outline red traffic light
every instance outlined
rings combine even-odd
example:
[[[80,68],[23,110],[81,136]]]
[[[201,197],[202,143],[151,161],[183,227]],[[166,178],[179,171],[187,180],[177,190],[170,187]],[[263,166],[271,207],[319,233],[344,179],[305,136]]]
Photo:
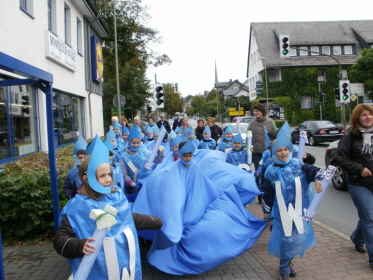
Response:
[[[161,86],[157,86],[156,88],[156,92],[159,93],[163,90],[163,87]]]

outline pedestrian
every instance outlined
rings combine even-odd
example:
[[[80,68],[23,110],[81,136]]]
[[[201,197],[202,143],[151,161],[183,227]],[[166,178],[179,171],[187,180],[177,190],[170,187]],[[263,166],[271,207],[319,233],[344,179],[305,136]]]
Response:
[[[222,139],[218,145],[217,144],[216,150],[219,150],[225,153],[229,152],[230,151],[226,149],[231,149],[233,146],[232,141],[231,141],[233,137],[232,130],[232,126],[230,125],[228,125],[224,132],[224,135]]]
[[[215,150],[216,146],[216,142],[215,140],[211,138],[211,131],[209,126],[206,126],[203,132],[203,140],[200,140],[198,149],[206,149]]]
[[[176,127],[181,127],[182,123],[182,118],[181,120],[180,114],[178,111],[176,114],[175,112],[175,117],[172,128],[175,132]]]
[[[182,136],[183,134],[186,139],[190,138],[188,136],[188,134],[190,129],[191,129],[193,128],[189,125],[188,120],[187,116],[186,118],[185,116],[182,120],[182,127],[181,125],[182,132]]]
[[[67,199],[70,199],[74,197],[78,191],[78,189],[82,183],[79,176],[79,167],[86,157],[86,149],[88,144],[84,139],[81,135],[75,144],[73,150],[74,160],[76,164],[68,173],[64,181],[63,190]]]
[[[256,170],[258,169],[260,160],[262,159],[262,155],[266,149],[266,130],[270,141],[274,140],[277,128],[275,122],[271,119],[267,117],[267,112],[263,104],[260,103],[253,106],[253,112],[256,119],[249,123],[247,131],[252,131],[252,147],[247,147],[252,153],[252,161]]]
[[[281,280],[289,279],[289,276],[294,277],[296,273],[292,266],[292,259],[297,255],[303,257],[306,249],[316,244],[316,240],[312,225],[312,221],[308,222],[304,221],[302,215],[304,209],[308,209],[312,199],[312,188],[310,182],[315,180],[316,191],[321,193],[321,172],[320,168],[303,163],[296,158],[292,157],[293,146],[290,140],[286,134],[280,132],[276,140],[272,141],[270,148],[272,158],[274,163],[268,167],[265,173],[265,180],[263,184],[263,189],[262,206],[264,214],[264,219],[267,221],[272,220],[273,225],[268,247],[268,253],[280,259],[279,266]]]
[[[171,132],[171,128],[168,121],[166,119],[165,121],[165,116],[166,115],[162,114],[160,115],[160,119],[157,123],[158,128],[161,130],[162,125],[166,130],[168,134],[169,133]]]
[[[121,127],[124,128],[122,127],[127,127],[128,130],[130,128],[130,126],[127,119],[126,118],[122,118],[121,121]]]
[[[244,164],[248,165],[248,161],[249,157],[248,151],[243,145],[243,140],[241,134],[237,134],[231,141],[233,145],[232,150],[229,151],[227,155],[226,161],[231,164],[238,166],[242,164]],[[251,171],[251,169],[250,169],[246,171]]]
[[[211,131],[211,138],[213,138],[217,143],[219,139],[223,134],[222,129],[218,126],[215,123],[216,119],[213,117],[208,117],[206,122],[209,127]]]
[[[203,140],[204,136],[203,138],[203,132],[205,128],[204,120],[202,119],[198,119],[197,124],[198,122],[198,126],[195,129],[195,134],[196,138],[200,141]]]
[[[337,165],[341,167],[346,175],[346,181],[349,192],[358,212],[359,220],[356,228],[350,237],[351,241],[355,244],[356,251],[363,253],[368,252],[369,262],[373,270],[373,175],[373,157],[372,153],[373,121],[373,109],[371,105],[367,104],[359,104],[354,109],[351,115],[351,125],[349,131],[339,141],[337,153]]]

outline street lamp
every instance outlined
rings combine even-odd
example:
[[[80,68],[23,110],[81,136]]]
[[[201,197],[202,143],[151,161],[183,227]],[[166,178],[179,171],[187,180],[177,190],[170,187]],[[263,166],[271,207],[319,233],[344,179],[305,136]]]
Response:
[[[263,62],[265,68],[266,84],[266,103],[267,111],[269,111],[268,100],[268,80],[267,69],[265,59],[265,57],[259,57],[259,60],[260,58]]]

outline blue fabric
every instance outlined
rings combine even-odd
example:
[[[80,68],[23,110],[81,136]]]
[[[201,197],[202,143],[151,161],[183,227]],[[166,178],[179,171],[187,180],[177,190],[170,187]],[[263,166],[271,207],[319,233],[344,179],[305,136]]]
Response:
[[[265,222],[256,218],[245,209],[235,188],[231,183],[223,188],[219,187],[204,174],[199,164],[192,161],[188,169],[178,161],[167,168],[156,170],[148,178],[149,184],[145,183],[140,191],[136,200],[133,205],[133,212],[155,215],[161,218],[164,226],[156,232],[153,244],[148,254],[149,263],[167,273],[178,275],[191,274],[198,274],[211,269],[241,254],[252,246],[265,228]]]
[[[227,154],[227,158],[226,160],[227,162],[236,166],[240,165],[241,164],[248,164],[248,150],[245,148],[238,150],[233,149]]]
[[[119,187],[123,190],[124,190],[124,178],[122,170],[119,164],[117,163],[115,163],[115,166],[111,166],[112,170],[112,174],[113,182],[114,186],[118,186]]]
[[[137,235],[131,212],[128,202],[120,188],[116,188],[117,192],[104,195],[100,200],[95,200],[83,195],[78,194],[68,202],[61,212],[59,222],[61,223],[63,216],[66,215],[77,238],[82,239],[86,239],[92,236],[96,228],[96,221],[88,217],[92,209],[104,209],[107,204],[119,210],[116,219],[117,223],[109,229],[107,236],[115,238],[116,250],[120,271],[120,275],[122,275],[122,270],[125,266],[129,271],[129,253],[128,244],[125,236],[123,230],[129,227],[134,235],[136,246],[136,267],[135,280],[142,280],[141,269],[141,262],[139,249]],[[87,279],[97,280],[108,279],[106,264],[104,253],[104,248],[102,247]],[[83,258],[76,258],[74,259],[67,259],[73,272],[75,274]]]
[[[280,274],[285,275],[289,275],[290,273],[290,263],[291,259],[280,259],[279,266]]]
[[[77,188],[81,185],[82,181],[80,180],[79,173],[79,168],[78,166],[74,166],[68,173],[68,175],[67,175],[71,184]]]
[[[373,264],[373,202],[373,191],[365,187],[349,184],[347,184],[349,192],[354,203],[358,211],[359,221],[356,228],[352,234],[350,238],[353,243],[359,246],[363,246],[365,243],[370,263]]]
[[[214,150],[216,146],[216,141],[214,139],[210,138],[211,141],[203,141],[206,139],[201,140],[199,143],[199,149],[207,149]]]
[[[145,165],[149,158],[151,152],[145,148],[141,148],[141,146],[138,147],[140,147],[139,152],[134,154],[130,154],[126,152],[121,153],[121,157],[130,176],[131,180],[134,180],[134,173],[128,165],[129,161],[130,163],[131,161],[138,170],[137,179],[141,179],[149,175],[152,171],[152,169],[147,169],[146,170]]]
[[[216,148],[216,150],[221,150],[219,151],[225,152],[225,149],[229,148],[233,148],[233,143],[231,141],[225,142],[226,141],[221,141]]]
[[[273,226],[269,242],[268,249],[269,253],[274,256],[283,259],[291,259],[298,255],[303,256],[306,249],[316,244],[316,240],[312,226],[312,221],[310,222],[303,221],[304,229],[304,234],[299,234],[294,224],[293,223],[292,234],[290,237],[285,237],[281,221],[277,199],[275,194],[271,215],[273,219]],[[294,158],[286,166],[271,165],[267,167],[265,174],[265,178],[269,180],[273,189],[275,189],[275,182],[280,180],[282,192],[286,207],[291,203],[294,207],[295,199],[295,177],[300,177],[302,188],[302,209],[308,209],[309,205],[312,200],[312,189],[305,173],[302,169],[303,164],[298,159]]]
[[[74,146],[73,150],[74,160],[76,164],[80,165],[81,163],[82,162],[78,160],[78,157],[77,152],[80,150],[86,150],[88,144],[83,137],[84,136],[80,136]]]

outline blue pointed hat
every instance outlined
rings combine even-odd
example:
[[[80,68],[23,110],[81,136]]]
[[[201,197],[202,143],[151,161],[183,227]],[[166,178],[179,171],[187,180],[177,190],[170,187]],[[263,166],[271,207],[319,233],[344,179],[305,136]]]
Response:
[[[129,134],[129,132],[128,128],[124,125],[122,127],[122,134]]]
[[[153,136],[153,130],[150,126],[146,126],[145,131],[146,134],[150,132],[150,134],[151,132]]]
[[[233,130],[232,125],[228,125],[225,130],[224,132],[224,136],[225,136],[227,132],[231,132],[232,134]]]
[[[241,134],[238,134],[231,140],[233,144],[235,142],[241,142],[239,143],[243,144],[243,140]]]
[[[106,137],[105,141],[104,142],[105,146],[107,147],[109,151],[114,151],[114,149],[113,145],[111,141],[112,137],[109,136],[109,133],[111,132],[109,132]],[[115,132],[114,135],[115,137]]]
[[[190,129],[189,127],[188,132],[189,137],[190,135],[194,135],[195,133],[193,129],[191,127]]]
[[[293,146],[291,141],[283,130],[278,132],[277,137],[271,149],[271,153],[273,161],[276,163],[281,164],[285,164],[291,161],[292,157]],[[282,147],[287,147],[289,150],[289,154],[288,159],[284,162],[278,159],[276,153],[277,149],[281,148]]]
[[[96,142],[99,140],[102,142],[98,135],[96,134],[95,138],[91,141],[87,147],[86,151],[86,155],[91,155]]]
[[[174,130],[171,130],[171,131],[168,136],[168,141],[171,142],[177,135]]]
[[[182,133],[183,132],[181,127],[176,127],[175,132],[176,133]]]
[[[111,129],[110,129],[106,136],[106,138],[112,139],[116,139],[116,136],[115,132]]]
[[[210,134],[211,137],[211,130],[209,126],[206,126],[204,130],[203,131],[204,134],[206,132]]]
[[[96,172],[97,169],[101,164],[106,163],[110,164],[109,157],[109,152],[107,148],[103,142],[99,139],[95,142],[93,149],[90,159],[89,164],[88,162],[87,174],[89,186],[94,190],[99,193],[110,193],[112,188],[103,186],[97,181]]]
[[[181,137],[182,141],[187,141],[189,139],[186,138],[184,134],[182,134]]]
[[[137,138],[141,139],[141,133],[135,128],[133,129],[131,129],[128,139],[129,141],[129,143],[132,139]]]
[[[113,130],[114,128],[118,128],[118,133],[115,132],[115,134],[118,134],[120,130],[119,131],[120,126],[119,126],[118,122],[114,121],[112,128],[113,126]]]
[[[194,146],[192,141],[190,140],[188,141],[186,141],[186,142],[181,149],[180,148],[178,152],[179,156],[180,156],[185,153],[193,153],[195,150],[195,146]]]
[[[291,138],[291,129],[287,121],[282,125],[282,126],[279,131],[278,134],[281,130],[282,131],[287,135],[290,140]]]
[[[181,137],[178,135],[175,137],[173,137],[175,138],[171,141],[170,146],[173,147],[176,145],[177,145],[181,144],[179,143],[183,141]]]
[[[268,132],[265,126],[264,127],[264,134],[266,141],[265,148],[269,148],[270,144],[271,141],[269,137]]]
[[[78,154],[77,156],[78,151],[82,150],[86,150],[88,144],[83,137],[84,136],[80,136],[74,146],[73,150],[74,160],[76,164],[80,165],[81,163],[78,159]]]
[[[159,134],[160,132],[157,125],[156,124],[154,129],[153,127],[153,136],[155,134]]]

